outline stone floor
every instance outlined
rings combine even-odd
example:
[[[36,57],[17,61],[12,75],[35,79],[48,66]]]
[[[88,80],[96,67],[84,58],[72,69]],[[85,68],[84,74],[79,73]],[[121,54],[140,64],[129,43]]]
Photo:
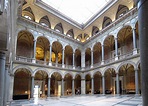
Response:
[[[142,106],[142,98],[141,96],[127,95],[116,96],[110,95],[103,96],[101,95],[96,95],[90,96],[91,95],[87,96],[77,96],[69,97],[55,98],[55,97],[47,99],[36,99],[27,101],[27,100],[14,101],[9,105],[7,106]]]

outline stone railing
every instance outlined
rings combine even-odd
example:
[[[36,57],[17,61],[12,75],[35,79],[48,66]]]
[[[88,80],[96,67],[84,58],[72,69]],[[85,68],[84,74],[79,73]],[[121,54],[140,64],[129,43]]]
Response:
[[[82,43],[73,38],[61,33],[49,28],[50,27],[45,27],[47,26],[42,25],[39,23],[33,21],[21,16],[19,16],[18,19],[20,21],[22,21],[29,24],[30,25],[34,26],[35,28],[39,28],[44,30],[53,34],[56,34],[57,36],[65,38],[73,42],[75,42],[79,44],[83,44]]]
[[[20,56],[16,56],[16,60],[23,62],[28,62],[32,63],[33,59],[31,58]]]
[[[125,59],[133,55],[133,52],[132,51],[124,54],[119,55],[119,59]]]

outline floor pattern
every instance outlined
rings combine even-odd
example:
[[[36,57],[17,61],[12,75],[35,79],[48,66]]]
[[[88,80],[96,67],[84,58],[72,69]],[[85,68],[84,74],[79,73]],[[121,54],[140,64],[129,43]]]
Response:
[[[26,100],[13,101],[7,106],[142,106],[142,98],[141,96],[127,95],[116,96],[110,95],[103,96],[101,95],[96,95],[90,96],[91,95],[87,96],[78,96],[68,97],[56,98],[42,99]]]

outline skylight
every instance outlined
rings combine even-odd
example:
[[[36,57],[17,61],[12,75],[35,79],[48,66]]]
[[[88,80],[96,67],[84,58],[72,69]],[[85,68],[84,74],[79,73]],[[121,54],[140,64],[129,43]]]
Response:
[[[42,1],[51,6],[60,12],[64,14],[68,17],[72,19],[80,24],[85,24],[90,18],[104,7],[110,0],[42,0]]]

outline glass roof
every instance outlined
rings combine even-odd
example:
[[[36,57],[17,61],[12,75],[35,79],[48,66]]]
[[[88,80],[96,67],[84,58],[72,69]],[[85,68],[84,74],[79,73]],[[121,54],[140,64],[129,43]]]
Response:
[[[80,24],[84,24],[94,15],[104,7],[110,0],[41,0],[44,2],[54,8],[68,17],[72,19]]]

